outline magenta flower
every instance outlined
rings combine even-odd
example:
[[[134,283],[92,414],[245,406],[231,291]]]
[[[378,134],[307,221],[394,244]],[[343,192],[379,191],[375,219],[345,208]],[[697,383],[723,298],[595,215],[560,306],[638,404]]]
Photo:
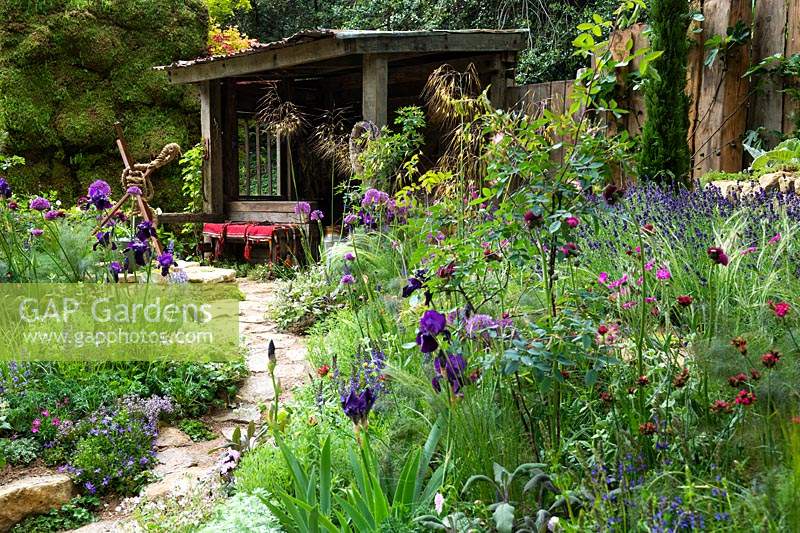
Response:
[[[768,244],[774,244],[780,241],[781,239],[781,233],[776,233],[770,240],[769,238]]]
[[[34,228],[30,230],[31,235],[35,237],[40,237],[44,232],[45,231],[39,228]]]
[[[665,267],[662,266],[661,268],[657,269],[656,274],[657,279],[664,281],[669,280],[671,277],[670,271]]]
[[[535,213],[531,210],[529,210],[523,214],[523,219],[526,225],[530,228],[532,228],[541,224],[543,220],[543,215]]]
[[[601,284],[606,284],[608,280],[609,277],[607,272],[602,272],[598,275],[597,281]]]
[[[356,280],[352,274],[347,274],[343,275],[340,281],[342,285],[350,285],[355,284]]]
[[[776,303],[770,300],[768,303],[769,306],[773,311],[776,317],[780,318],[784,318],[788,314],[791,309],[791,305],[786,302],[778,302]]]
[[[577,217],[571,216],[565,219],[566,224],[571,228],[575,228],[576,227],[580,224],[580,220]]]
[[[729,264],[729,258],[721,247],[709,247],[707,250],[707,255],[714,263],[719,265],[726,266]]]
[[[40,429],[41,423],[41,419],[37,418],[32,421],[31,430],[32,433],[38,433]]]
[[[741,255],[743,256],[748,255],[757,251],[757,249],[755,246],[751,246],[747,248],[743,250],[742,249]]]
[[[346,254],[345,252],[344,259],[347,261],[353,261],[357,258],[356,257],[353,252],[347,252]]]

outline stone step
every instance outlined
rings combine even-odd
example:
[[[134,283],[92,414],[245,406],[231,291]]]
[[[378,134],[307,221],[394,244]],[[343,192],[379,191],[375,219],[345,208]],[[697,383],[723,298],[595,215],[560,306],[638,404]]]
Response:
[[[55,474],[54,475],[36,476],[16,480],[0,488],[0,532],[9,531],[13,526],[29,516],[46,513],[68,502],[77,494],[73,483],[67,475]]]

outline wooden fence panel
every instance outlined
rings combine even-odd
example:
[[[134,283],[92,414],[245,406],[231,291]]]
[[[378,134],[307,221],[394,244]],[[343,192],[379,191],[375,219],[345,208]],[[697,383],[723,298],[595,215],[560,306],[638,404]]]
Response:
[[[756,63],[775,54],[783,54],[787,45],[786,40],[786,30],[788,11],[787,3],[783,1],[762,1],[756,3],[754,26],[754,37],[752,45],[752,62]],[[762,127],[767,130],[768,146],[773,146],[776,142],[776,136],[770,132],[783,132],[784,96],[781,91],[783,87],[782,82],[774,77],[767,77],[759,86],[754,88],[755,92],[750,101],[748,123],[756,127]]]
[[[794,54],[800,53],[800,0],[789,0],[787,15],[785,57],[789,57]],[[787,93],[784,97],[783,118],[783,131],[787,133],[793,130],[795,124],[800,122],[797,117],[800,112],[800,103],[793,99]],[[800,83],[800,80],[794,80],[795,83]]]
[[[727,54],[727,69],[723,86],[723,103],[722,122],[719,134],[721,151],[720,158],[720,165],[717,169],[729,172],[737,172],[742,169],[744,152],[742,142],[744,134],[747,128],[747,107],[750,88],[750,82],[745,76],[750,64],[749,46],[740,46],[735,48]],[[749,26],[752,20],[752,9],[751,0],[729,0],[730,10],[727,15],[728,27],[736,25],[740,21]]]

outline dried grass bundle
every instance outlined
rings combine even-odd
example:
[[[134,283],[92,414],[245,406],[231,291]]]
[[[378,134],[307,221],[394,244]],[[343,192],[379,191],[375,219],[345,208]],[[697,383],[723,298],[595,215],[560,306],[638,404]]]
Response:
[[[346,121],[344,109],[333,109],[323,112],[319,125],[314,130],[311,136],[311,143],[314,153],[324,160],[331,161],[336,172],[343,175],[350,173],[349,140],[349,134],[345,125]]]
[[[294,103],[282,99],[274,86],[263,96],[259,102],[256,116],[259,122],[263,124],[273,136],[281,138],[290,139],[298,135],[304,128],[306,124],[306,120],[304,115]]]

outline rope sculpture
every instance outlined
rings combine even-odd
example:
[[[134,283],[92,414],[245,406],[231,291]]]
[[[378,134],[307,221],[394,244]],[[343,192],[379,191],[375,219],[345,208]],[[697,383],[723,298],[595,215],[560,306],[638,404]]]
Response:
[[[121,176],[121,183],[124,191],[123,195],[103,218],[95,232],[100,231],[108,222],[111,218],[117,214],[124,203],[129,199],[133,201],[135,211],[139,213],[144,220],[151,222],[153,226],[157,225],[156,215],[147,203],[153,198],[155,191],[150,177],[154,171],[180,158],[181,150],[178,144],[170,143],[165,146],[154,160],[147,164],[133,163],[124,140],[121,124],[118,122],[114,124],[117,137],[116,142],[125,167]],[[158,255],[162,254],[162,247],[154,235],[151,239]],[[141,194],[131,194],[128,189],[132,187],[140,188]]]
[[[163,147],[161,151],[157,157],[149,163],[145,164],[135,163],[131,167],[127,167],[122,171],[121,182],[124,191],[130,187],[135,186],[141,189],[144,200],[148,202],[152,200],[155,191],[150,176],[152,172],[178,159],[181,155],[181,150],[179,145],[175,143],[169,143]]]

